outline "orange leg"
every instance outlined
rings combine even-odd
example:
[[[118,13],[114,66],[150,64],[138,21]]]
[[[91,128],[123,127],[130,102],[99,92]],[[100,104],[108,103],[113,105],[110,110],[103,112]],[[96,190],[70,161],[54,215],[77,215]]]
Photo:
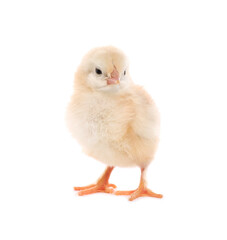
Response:
[[[129,199],[131,201],[132,201],[139,197],[146,196],[160,198],[164,197],[160,194],[157,194],[153,192],[149,189],[146,186],[146,184],[144,178],[144,168],[141,168],[141,177],[139,186],[136,190],[128,191],[116,191],[115,194],[118,195],[131,195]]]
[[[79,191],[78,194],[80,196],[86,195],[99,192],[112,193],[114,192],[113,188],[115,188],[117,187],[113,184],[109,184],[108,181],[111,173],[114,167],[107,167],[107,168],[104,173],[99,179],[96,184],[92,184],[84,187],[74,187],[74,190]]]

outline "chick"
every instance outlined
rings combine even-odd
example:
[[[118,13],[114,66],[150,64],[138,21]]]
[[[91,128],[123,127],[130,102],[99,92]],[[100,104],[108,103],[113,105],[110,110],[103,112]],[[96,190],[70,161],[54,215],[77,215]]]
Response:
[[[129,74],[129,66],[127,58],[121,50],[111,46],[106,46],[93,49],[85,55],[75,75],[74,92],[67,110],[67,125],[72,134],[83,148],[86,154],[107,165],[106,170],[96,183],[83,187],[74,187],[80,196],[98,192],[113,193],[117,195],[131,195],[129,199],[130,201],[142,196],[146,196],[162,198],[162,194],[157,194],[148,189],[145,180],[145,171],[150,163],[153,159],[159,142],[159,130],[160,122],[159,113],[154,102],[143,88],[134,84]],[[141,177],[139,186],[136,190],[128,191],[114,191],[115,185],[108,182],[112,170],[116,167],[127,167],[138,166],[141,170]]]

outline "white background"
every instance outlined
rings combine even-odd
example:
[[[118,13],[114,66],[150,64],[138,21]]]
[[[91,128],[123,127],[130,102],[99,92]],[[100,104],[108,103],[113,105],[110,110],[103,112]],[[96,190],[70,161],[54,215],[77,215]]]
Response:
[[[224,1],[160,1],[100,1],[1,1],[0,6],[1,41],[0,58],[0,122],[0,165],[0,222],[0,239],[5,240],[21,239],[25,240],[74,239],[178,239],[227,239],[226,225],[227,221],[226,166],[227,156],[226,152],[227,120],[226,108],[227,96],[227,9]],[[76,142],[68,132],[64,120],[65,110],[71,94],[74,74],[82,56],[91,48],[103,45],[113,45],[122,49],[129,57],[131,64],[131,74],[135,82],[145,87],[155,100],[160,110],[162,118],[161,142],[155,161],[150,165],[147,175],[147,180],[151,189],[164,195],[164,199],[142,198],[130,203],[125,196],[98,194],[78,198],[72,186],[82,186],[95,182],[106,166],[84,155]],[[115,168],[110,180],[123,190],[134,189],[139,184],[140,171],[136,168]]]

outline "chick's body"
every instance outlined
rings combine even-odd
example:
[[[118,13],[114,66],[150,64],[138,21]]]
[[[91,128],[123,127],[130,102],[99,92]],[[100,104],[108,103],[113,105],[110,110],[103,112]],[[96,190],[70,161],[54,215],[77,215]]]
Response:
[[[113,167],[117,166],[122,167],[138,166],[142,169],[145,169],[153,158],[159,141],[159,125],[160,123],[158,111],[153,101],[143,88],[134,84],[129,76],[127,59],[121,51],[113,47],[102,47],[90,51],[84,58],[76,73],[75,78],[74,92],[67,110],[67,118],[68,126],[72,134],[82,146],[85,153],[109,166]]]
[[[78,91],[72,99],[70,106],[70,113],[71,117],[70,122],[70,128],[73,135],[83,147],[84,151],[89,155],[102,162],[108,165],[124,167],[139,165],[137,166],[146,167],[153,158],[158,143],[159,135],[159,120],[158,113],[154,104],[151,99],[149,99],[144,90],[133,85],[128,89],[121,93],[107,94],[102,92],[100,93],[87,91],[83,92]]]

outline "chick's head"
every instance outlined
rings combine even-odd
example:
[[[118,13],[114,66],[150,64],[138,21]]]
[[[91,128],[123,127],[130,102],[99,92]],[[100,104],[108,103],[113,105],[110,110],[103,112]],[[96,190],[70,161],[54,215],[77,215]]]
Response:
[[[128,71],[128,61],[126,57],[122,51],[114,47],[109,46],[107,47],[101,47],[93,49],[85,55],[78,70],[83,77],[80,79],[80,83],[81,83],[96,91],[111,92],[116,92],[128,87],[132,83]]]

